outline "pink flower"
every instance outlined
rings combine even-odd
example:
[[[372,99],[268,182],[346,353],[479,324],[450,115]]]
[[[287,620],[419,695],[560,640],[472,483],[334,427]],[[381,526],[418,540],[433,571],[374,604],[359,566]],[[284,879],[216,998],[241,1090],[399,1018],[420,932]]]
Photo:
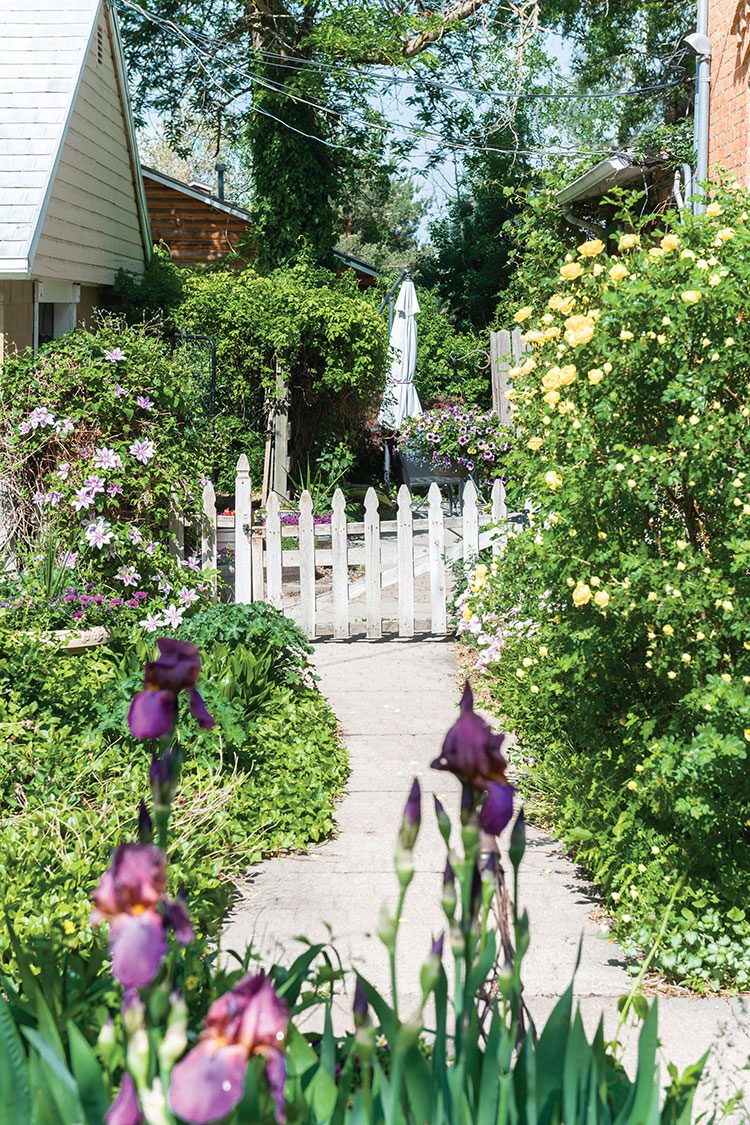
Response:
[[[51,426],[55,426],[55,419],[53,414],[45,407],[38,407],[33,410],[29,416],[28,423],[31,429],[35,429],[39,427]]]
[[[90,508],[94,502],[94,498],[89,489],[84,486],[77,490],[71,504],[77,511]]]
[[[67,480],[70,470],[70,463],[65,462],[60,464],[57,473],[58,476],[61,481]]]
[[[115,576],[116,580],[120,581],[125,587],[137,586],[141,576],[137,572],[133,566],[122,566]]]
[[[124,387],[118,383],[117,383],[114,390],[115,396],[120,397],[124,396],[128,394],[128,390]]]
[[[177,628],[181,623],[185,612],[183,608],[179,608],[173,604],[170,604],[164,612],[163,617],[164,623],[172,628]]]
[[[180,900],[173,902],[165,899],[166,879],[166,857],[160,849],[152,845],[126,844],[116,847],[109,869],[103,875],[93,896],[94,906],[91,917],[92,924],[109,923],[113,975],[126,988],[143,988],[154,980],[167,950],[166,924],[174,925],[176,940],[186,945],[193,938],[193,929],[184,906]]]
[[[114,1101],[105,1114],[106,1125],[142,1125],[144,1118],[139,1105],[134,1082],[130,1074],[126,1071],[123,1075],[120,1089]]]
[[[149,411],[153,408],[154,404],[152,400],[147,396],[141,395],[136,398],[136,405],[140,407],[145,410]]]
[[[32,496],[32,501],[34,505],[40,508],[44,506],[47,502],[47,495],[43,492],[37,489]]]
[[[148,633],[152,633],[164,626],[164,622],[162,618],[157,615],[149,613],[144,620],[139,623],[142,628]]]
[[[95,467],[102,470],[111,469],[121,469],[123,465],[121,457],[113,450],[106,447],[102,447],[95,450],[93,462]]]
[[[288,1009],[264,974],[247,974],[227,993],[210,1005],[199,1042],[173,1069],[169,1097],[170,1108],[180,1118],[191,1125],[204,1125],[226,1117],[243,1098],[246,1067],[251,1057],[259,1056],[265,1059],[265,1075],[275,1102],[277,1122],[285,1122],[284,1090],[286,1071],[283,1048],[288,1020]]]
[[[186,587],[182,587],[178,593],[178,599],[182,606],[188,607],[199,600],[199,594],[193,589]]]
[[[119,483],[115,482],[111,482],[107,487],[107,492],[108,496],[112,497],[123,494],[123,486]]]
[[[153,442],[148,438],[143,440],[137,440],[132,443],[129,450],[130,454],[137,460],[146,465],[155,454],[155,447]]]
[[[55,422],[55,429],[60,436],[65,436],[74,431],[75,427],[71,419],[63,419]]]
[[[78,552],[68,552],[64,560],[63,565],[73,570],[77,564],[78,558]]]
[[[126,357],[122,350],[118,346],[104,352],[104,359],[114,363],[123,361]]]
[[[105,488],[105,482],[104,478],[94,475],[90,475],[84,482],[84,487],[93,495],[104,492]]]
[[[95,521],[88,525],[85,531],[85,537],[90,546],[100,549],[104,546],[110,543],[114,535],[111,525],[101,516]]]

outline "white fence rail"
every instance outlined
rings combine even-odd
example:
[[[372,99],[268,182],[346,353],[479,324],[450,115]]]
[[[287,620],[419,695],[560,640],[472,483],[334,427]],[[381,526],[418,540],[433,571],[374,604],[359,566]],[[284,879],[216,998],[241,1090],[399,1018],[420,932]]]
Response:
[[[204,568],[217,569],[226,551],[233,554],[234,601],[244,603],[263,599],[295,619],[307,636],[329,635],[342,640],[363,632],[370,639],[381,637],[391,618],[384,619],[384,601],[389,600],[391,616],[401,638],[423,631],[436,635],[446,634],[450,564],[462,560],[468,564],[485,547],[499,553],[507,532],[508,522],[503,483],[494,482],[490,507],[480,503],[473,482],[464,484],[460,516],[446,515],[438,484],[431,484],[426,502],[414,499],[406,485],[399,488],[396,520],[381,519],[379,499],[374,489],[366,491],[363,522],[348,520],[343,492],[335,490],[330,523],[315,522],[311,495],[305,490],[296,505],[282,509],[277,495],[269,495],[264,523],[253,522],[252,493],[247,460],[243,454],[237,464],[234,516],[217,515],[213,485],[204,488],[201,527],[201,560]]]

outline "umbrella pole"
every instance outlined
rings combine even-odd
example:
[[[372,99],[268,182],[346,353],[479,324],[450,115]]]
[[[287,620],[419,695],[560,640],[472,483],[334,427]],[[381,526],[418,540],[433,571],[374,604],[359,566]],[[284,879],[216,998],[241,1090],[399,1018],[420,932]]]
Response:
[[[390,452],[389,439],[386,437],[384,441],[384,483],[386,487],[390,486],[391,480],[391,456]]]

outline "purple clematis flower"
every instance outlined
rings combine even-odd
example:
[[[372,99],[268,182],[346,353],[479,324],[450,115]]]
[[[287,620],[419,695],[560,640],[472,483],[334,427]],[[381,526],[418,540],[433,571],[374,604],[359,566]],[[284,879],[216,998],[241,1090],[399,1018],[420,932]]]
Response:
[[[284,1090],[286,1071],[283,1048],[288,1020],[288,1008],[277,996],[271,983],[264,974],[248,974],[230,991],[212,1003],[208,1011],[199,1042],[172,1070],[169,1104],[173,1114],[191,1125],[202,1125],[224,1119],[243,1098],[246,1067],[251,1056],[262,1056],[265,1060],[265,1075],[275,1102],[277,1122],[285,1122]]]
[[[192,940],[193,930],[182,901],[172,902],[165,898],[166,880],[166,857],[160,849],[150,844],[131,844],[118,845],[115,850],[110,867],[103,875],[93,896],[94,904],[91,919],[95,926],[106,920],[110,927],[110,945],[113,975],[126,989],[144,987],[154,980],[167,950],[166,927],[173,924],[177,940],[183,945]]]
[[[491,835],[499,835],[512,818],[514,790],[506,778],[507,762],[501,751],[505,735],[494,735],[489,726],[473,709],[473,694],[467,681],[461,703],[461,715],[445,736],[441,753],[432,763],[432,768],[451,772],[462,781],[467,792],[485,791],[480,817],[480,827]]]
[[[160,638],[157,642],[160,653],[158,660],[146,664],[144,672],[144,689],[133,698],[128,714],[128,725],[134,737],[141,739],[158,739],[170,733],[176,723],[178,695],[185,690],[189,696],[191,713],[203,729],[211,729],[215,724],[195,686],[200,672],[201,664],[199,652],[193,644],[169,638]]]
[[[126,1071],[123,1076],[120,1089],[114,1101],[105,1114],[106,1125],[142,1125],[145,1119],[139,1106],[134,1082],[130,1074]]]

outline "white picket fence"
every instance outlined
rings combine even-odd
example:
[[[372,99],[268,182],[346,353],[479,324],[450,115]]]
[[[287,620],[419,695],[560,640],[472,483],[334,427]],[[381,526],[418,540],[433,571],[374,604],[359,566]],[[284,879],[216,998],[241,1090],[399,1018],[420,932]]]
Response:
[[[327,634],[342,640],[357,634],[360,623],[367,638],[378,639],[384,632],[383,592],[397,586],[397,628],[400,637],[413,637],[417,631],[443,636],[447,631],[448,567],[460,559],[470,563],[487,546],[498,554],[509,526],[502,481],[495,481],[489,508],[479,503],[476,488],[470,480],[464,485],[461,516],[446,516],[439,485],[432,483],[426,501],[415,501],[406,485],[399,488],[396,520],[381,520],[377,494],[372,487],[366,492],[363,522],[348,521],[343,493],[338,488],[333,497],[331,523],[315,523],[311,495],[305,490],[293,510],[299,515],[296,525],[284,524],[278,496],[270,494],[264,523],[253,523],[251,483],[247,458],[242,454],[237,463],[234,516],[217,516],[213,485],[204,488],[201,534],[201,560],[203,569],[217,569],[221,546],[234,546],[234,601],[241,603],[264,600],[294,618],[309,638]],[[416,616],[415,581],[423,577],[430,591],[427,621]],[[353,611],[356,602],[359,619]]]

